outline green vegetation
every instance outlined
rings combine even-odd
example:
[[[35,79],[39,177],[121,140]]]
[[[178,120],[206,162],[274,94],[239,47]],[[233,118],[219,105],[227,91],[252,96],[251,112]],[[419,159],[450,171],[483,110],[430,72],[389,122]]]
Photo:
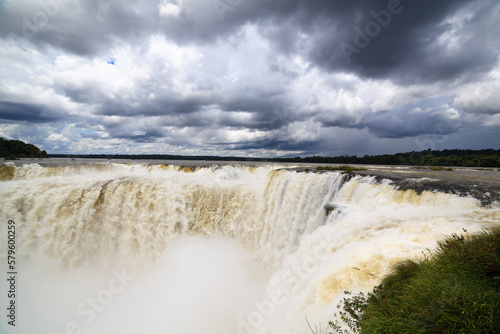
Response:
[[[435,167],[430,167],[430,170],[435,171],[453,171],[453,168],[447,167],[449,168],[447,168],[440,166],[433,166]]]
[[[27,144],[21,141],[17,140],[8,140],[0,137],[0,158],[10,159],[27,158],[44,158],[48,157],[46,150],[41,151],[40,149],[35,146],[31,144]]]
[[[352,156],[323,157],[319,156],[307,157],[303,158],[299,157],[292,158],[276,159],[281,162],[333,163],[340,164],[362,164],[385,165],[401,165],[424,166],[446,166],[469,167],[500,167],[500,150],[489,149],[479,150],[468,150],[454,149],[452,150],[444,150],[440,151],[432,150],[427,150],[419,152],[414,151],[412,152],[382,155],[373,155],[375,156],[366,155],[362,157]]]
[[[471,167],[500,167],[500,150],[462,150],[456,149],[452,150],[434,151],[430,150],[419,152],[399,153],[394,155],[364,156],[363,158],[353,159],[352,163],[384,164],[393,165],[411,165],[434,166],[448,166]]]
[[[364,157],[350,156],[345,155],[333,157],[323,156],[295,157],[273,158],[222,157],[216,156],[188,156],[159,154],[151,155],[113,155],[109,154],[97,155],[81,155],[57,154],[49,155],[53,157],[80,158],[121,159],[145,159],[168,160],[196,160],[219,161],[255,161],[278,162],[304,163],[341,164],[361,164],[384,165],[438,166],[477,167],[500,167],[500,150],[489,149],[481,150],[465,150],[456,149],[442,151],[428,150],[417,152],[412,152],[371,156],[366,154]]]
[[[419,261],[406,261],[395,266],[392,273],[384,279],[371,293],[355,295],[347,292],[339,313],[353,333],[500,333],[500,227],[489,231],[465,237],[455,234],[438,244],[438,250],[429,258]],[[330,333],[344,333],[337,321],[330,324]]]
[[[476,167],[496,167],[500,166],[500,157],[496,154],[489,155],[485,154],[484,155],[478,154],[466,154],[462,155],[454,154],[443,156],[437,156],[430,154],[422,157],[423,165],[446,166],[453,166]]]
[[[344,173],[351,173],[355,171],[364,171],[368,170],[366,168],[362,168],[344,165],[342,166],[322,166],[316,167],[317,170],[328,171],[340,171]]]
[[[338,205],[326,204],[324,207],[325,211],[327,216],[331,213],[339,208],[339,206]]]

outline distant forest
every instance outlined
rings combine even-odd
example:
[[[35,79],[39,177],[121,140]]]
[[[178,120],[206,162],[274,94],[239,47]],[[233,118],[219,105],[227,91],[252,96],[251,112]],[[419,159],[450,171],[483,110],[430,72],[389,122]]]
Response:
[[[153,160],[188,160],[211,161],[262,161],[273,162],[318,163],[356,164],[391,165],[437,166],[478,167],[500,167],[500,150],[487,149],[481,150],[468,150],[455,149],[442,151],[428,150],[417,152],[400,153],[389,155],[365,155],[364,157],[350,156],[325,157],[321,156],[285,158],[254,158],[234,157],[200,156],[162,155],[158,154],[150,155],[80,155],[58,154],[49,154],[49,157],[116,159]]]
[[[49,156],[45,150],[41,151],[39,148],[34,145],[25,143],[21,141],[17,140],[9,140],[0,137],[0,158],[10,159],[27,158],[46,158]]]
[[[60,158],[79,158],[112,159],[155,160],[185,160],[208,161],[252,161],[275,162],[308,163],[362,164],[385,165],[442,166],[473,167],[500,167],[500,150],[489,149],[479,150],[467,150],[457,149],[437,151],[433,150],[427,150],[419,152],[414,152],[380,155],[366,155],[362,157],[344,155],[335,157],[314,156],[310,157],[278,158],[256,158],[234,157],[204,156],[189,156],[152,154],[138,155],[104,154],[100,155],[88,154],[47,154],[46,150],[41,150],[34,145],[25,143],[18,140],[9,140],[0,137],[0,158],[10,159],[27,158],[45,158],[49,157]]]

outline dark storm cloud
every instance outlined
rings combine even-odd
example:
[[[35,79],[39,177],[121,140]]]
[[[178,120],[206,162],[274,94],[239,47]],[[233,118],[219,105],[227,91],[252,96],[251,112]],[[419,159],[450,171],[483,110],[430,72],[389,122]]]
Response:
[[[289,105],[284,96],[274,96],[272,97],[267,94],[263,94],[239,99],[236,95],[232,100],[226,101],[222,101],[221,110],[228,112],[242,112],[249,113],[251,116],[247,118],[235,117],[234,113],[226,113],[221,116],[219,120],[219,124],[239,128],[260,129],[265,131],[280,128],[296,121],[303,120],[307,116],[291,109],[294,107]]]
[[[114,122],[105,120],[101,122],[105,127],[107,131],[112,138],[127,139],[140,143],[155,142],[157,139],[165,137],[166,133],[162,128],[157,126],[153,122],[141,117],[127,119],[121,122]],[[95,138],[93,134],[89,133],[90,134],[84,134],[83,137],[90,138]]]
[[[261,33],[271,41],[276,49],[285,54],[303,54],[315,65],[331,72],[352,72],[362,77],[382,79],[388,78],[401,83],[471,80],[477,79],[497,65],[500,40],[500,30],[498,26],[498,3],[494,0],[444,0],[440,1],[420,0],[306,1],[244,1],[239,5],[224,12],[224,19],[217,21],[208,8],[205,16],[196,12],[190,17],[180,17],[165,27],[165,32],[169,37],[179,41],[194,40],[209,40],[238,31],[238,27],[248,22],[257,22]],[[463,17],[458,17],[459,22],[446,22],[461,10],[465,12]],[[343,50],[342,45],[349,45],[357,50]],[[172,29],[173,25],[190,29]]]
[[[0,118],[9,124],[17,122],[48,123],[46,130],[66,128],[68,141],[78,138],[103,141],[98,144],[108,148],[106,141],[121,140],[134,143],[163,143],[209,150],[220,149],[243,152],[249,150],[273,150],[308,153],[354,149],[362,140],[335,137],[332,132],[372,139],[396,139],[461,133],[463,120],[473,115],[476,125],[499,126],[499,103],[495,95],[497,78],[491,72],[499,64],[500,44],[500,6],[496,0],[360,0],[356,1],[310,0],[150,0],[136,2],[113,0],[21,0],[4,3],[0,0],[0,40],[6,47],[1,51],[0,84]],[[493,88],[485,94],[467,92],[467,87],[478,88],[488,75]],[[16,64],[21,53],[23,65]],[[62,136],[51,136],[54,142]],[[12,127],[4,131],[18,131]]]
[[[216,94],[211,96],[197,95],[185,97],[174,94],[166,94],[159,98],[146,101],[122,100],[110,100],[103,102],[95,115],[129,117],[144,116],[149,117],[162,116],[166,120],[161,122],[162,125],[170,125],[180,127],[204,127],[216,124],[225,127],[269,130],[282,127],[294,122],[307,119],[308,115],[292,110],[293,106],[287,107],[287,103],[284,97],[270,97],[268,93],[246,96],[242,91],[241,95],[236,94],[230,98],[221,97]],[[218,110],[215,117],[209,110]],[[80,92],[79,96],[89,96]]]
[[[59,83],[54,84],[54,88],[63,95],[70,98],[73,102],[88,104],[95,104],[103,102],[107,99],[105,92],[101,91],[100,89],[96,89],[95,84],[94,85],[90,83],[77,87],[70,85],[62,85]]]
[[[323,115],[315,118],[316,122],[320,123],[323,127],[335,127],[359,129],[366,129],[379,138],[398,138],[415,137],[423,135],[447,135],[459,131],[462,125],[457,111],[453,110],[448,105],[441,105],[439,109],[431,106],[447,99],[442,98],[440,99],[433,99],[421,102],[419,108],[415,105],[408,105],[404,107],[391,110],[383,110],[375,112],[367,111],[357,116],[349,115],[343,113],[339,113],[333,116]],[[429,107],[426,109],[420,109],[422,108]]]
[[[451,120],[443,115],[434,113],[411,113],[387,111],[371,113],[362,118],[362,123],[374,134],[380,138],[396,138],[415,137],[423,134],[436,135],[446,135],[458,131],[460,127],[460,123],[455,120]]]
[[[174,95],[163,97],[159,100],[145,101],[141,100],[139,101],[123,99],[111,100],[108,101],[101,106],[97,114],[110,116],[114,115],[135,117],[133,116],[158,116],[184,114],[199,111],[201,107],[207,104],[211,104],[204,98],[199,96],[195,96],[184,98]]]
[[[155,142],[157,139],[165,137],[165,133],[157,129],[148,129],[143,132],[134,134],[135,133],[121,132],[113,133],[115,138],[128,139],[132,140],[137,143],[146,143]]]
[[[61,119],[58,117],[44,105],[31,104],[25,103],[15,103],[7,101],[0,101],[0,119],[6,121],[23,121],[35,123],[44,123],[51,122]]]
[[[333,72],[352,72],[366,78],[391,78],[402,83],[429,82],[444,80],[455,80],[465,76],[473,78],[491,69],[498,61],[498,52],[500,33],[497,24],[498,2],[490,0],[448,0],[438,1],[383,0],[379,1],[316,1],[300,2],[299,10],[292,16],[286,19],[277,20],[269,19],[262,29],[267,36],[275,41],[283,53],[305,53],[314,64]],[[453,24],[445,21],[464,8],[470,16],[462,18]],[[448,34],[454,39],[452,49],[447,51],[449,41],[438,39]],[[307,37],[299,41],[298,32],[304,33]],[[455,31],[457,22],[464,25]]]
[[[122,1],[113,0],[103,1],[91,0],[87,1],[67,0],[49,0],[37,2],[27,2],[19,1],[4,9],[0,14],[0,37],[22,37],[43,48],[48,45],[63,49],[75,54],[90,56],[104,51],[122,41],[126,40],[138,42],[149,34],[154,29],[158,14],[155,5],[156,1],[141,1],[141,5],[124,5]]]
[[[299,114],[295,114],[292,112],[285,109],[281,109],[281,105],[277,105],[270,110],[266,110],[257,112],[249,113],[250,117],[238,117],[238,113],[224,113],[218,118],[217,123],[222,126],[238,129],[249,129],[267,131],[281,128],[302,118]]]
[[[270,150],[293,151],[306,152],[309,150],[314,151],[317,147],[320,140],[307,140],[305,141],[293,140],[293,138],[288,138],[284,139],[283,135],[278,136],[274,135],[267,138],[261,140],[247,141],[241,141],[235,144],[221,143],[217,144],[225,149],[236,151],[255,150]]]
[[[497,62],[500,33],[497,27],[498,3],[493,0],[414,0],[310,1],[297,0],[285,1],[241,1],[239,5],[233,6],[228,1],[218,1],[226,4],[223,20],[218,20],[208,2],[190,13],[168,21],[162,28],[167,36],[179,42],[194,41],[208,41],[238,32],[238,28],[249,22],[257,22],[263,35],[272,40],[274,47],[286,54],[304,54],[316,65],[333,72],[353,72],[363,77],[376,78],[388,77],[406,83],[418,81],[428,82],[444,80],[455,80],[464,77],[473,78],[491,69]],[[450,23],[446,21],[461,10],[465,10],[468,16],[458,18],[462,26],[455,32],[457,22]],[[346,58],[342,48],[343,42],[357,49]],[[449,41],[438,39],[454,34],[453,49],[446,51]]]
[[[454,80],[464,76],[474,76],[489,70],[497,63],[500,35],[492,14],[499,9],[496,0],[376,0],[342,1],[306,0],[274,1],[242,1],[236,2],[187,0],[183,2],[187,8],[177,16],[161,17],[158,12],[159,1],[150,0],[128,5],[116,0],[91,1],[51,0],[45,3],[25,5],[21,2],[1,14],[0,29],[3,36],[12,33],[30,38],[35,44],[56,46],[77,54],[91,55],[101,52],[121,42],[133,43],[139,46],[146,37],[153,33],[163,33],[169,38],[181,44],[214,42],[218,38],[226,38],[237,33],[247,23],[257,23],[262,33],[273,42],[273,47],[286,54],[304,54],[316,65],[333,72],[353,72],[364,77],[375,78],[389,77],[409,83],[416,80],[423,81]],[[462,19],[463,27],[458,31],[453,31],[455,26],[445,21],[466,6],[471,16]],[[446,53],[438,37],[448,33],[457,33],[454,49]],[[349,44],[357,50],[346,58],[341,46]],[[225,4],[223,14],[218,10],[217,3]]]

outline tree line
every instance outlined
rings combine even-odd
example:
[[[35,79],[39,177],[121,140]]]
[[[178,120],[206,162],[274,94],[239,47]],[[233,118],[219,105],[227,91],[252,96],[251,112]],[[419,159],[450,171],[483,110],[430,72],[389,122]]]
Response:
[[[9,140],[0,137],[0,158],[10,159],[27,158],[47,158],[48,156],[47,152],[44,149],[43,151],[34,145],[25,143],[19,140]]]
[[[427,150],[423,151],[381,155],[366,155],[362,157],[343,155],[345,156],[329,157],[316,156],[303,158],[299,157],[282,159],[277,160],[281,162],[302,162],[325,163],[354,164],[391,165],[435,166],[479,167],[500,167],[500,150],[487,149],[479,150],[469,150],[453,149],[440,151],[434,150]]]
[[[48,154],[34,145],[17,140],[9,140],[0,137],[0,158],[10,159],[25,158],[45,158],[49,157],[62,158],[79,158],[112,159],[157,160],[186,160],[209,161],[250,161],[273,162],[310,163],[361,164],[384,165],[442,166],[473,167],[500,167],[500,150],[488,149],[478,150],[458,149],[444,150],[440,151],[436,150],[415,151],[403,153],[379,155],[366,155],[362,157],[345,155],[333,157],[324,156],[267,158],[232,157],[210,156],[191,156],[156,154],[132,155],[114,154]]]
[[[440,166],[475,167],[500,167],[500,150],[487,149],[481,150],[468,150],[455,149],[442,151],[430,150],[423,151],[381,155],[366,155],[362,157],[345,155],[334,157],[321,156],[301,157],[273,158],[222,157],[218,156],[193,156],[171,155],[156,154],[134,155],[122,155],[118,154],[112,155],[86,155],[52,154],[48,156],[53,157],[84,158],[119,159],[150,160],[186,160],[209,161],[250,161],[273,162],[312,163],[359,164],[388,165]]]

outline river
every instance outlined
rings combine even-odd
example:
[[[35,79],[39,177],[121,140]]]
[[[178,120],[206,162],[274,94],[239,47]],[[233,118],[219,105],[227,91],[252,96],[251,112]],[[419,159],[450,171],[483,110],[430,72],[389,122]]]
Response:
[[[344,291],[370,291],[397,261],[429,257],[437,245],[437,241],[453,233],[465,235],[500,224],[500,172],[459,168],[452,171],[431,171],[412,167],[366,166],[367,170],[348,174],[337,172],[315,172],[316,165],[238,162],[90,160],[86,159],[31,159],[3,163],[0,167],[0,220],[2,245],[8,245],[8,221],[16,222],[16,297],[16,327],[9,326],[5,317],[0,325],[1,333],[80,333],[84,334],[187,333],[228,334],[246,333],[301,334],[309,331],[308,324],[325,328],[333,318]],[[0,257],[4,272],[7,276],[7,251],[4,246]],[[0,285],[2,297],[9,289],[8,282],[2,278]],[[6,308],[8,299],[1,297]]]

